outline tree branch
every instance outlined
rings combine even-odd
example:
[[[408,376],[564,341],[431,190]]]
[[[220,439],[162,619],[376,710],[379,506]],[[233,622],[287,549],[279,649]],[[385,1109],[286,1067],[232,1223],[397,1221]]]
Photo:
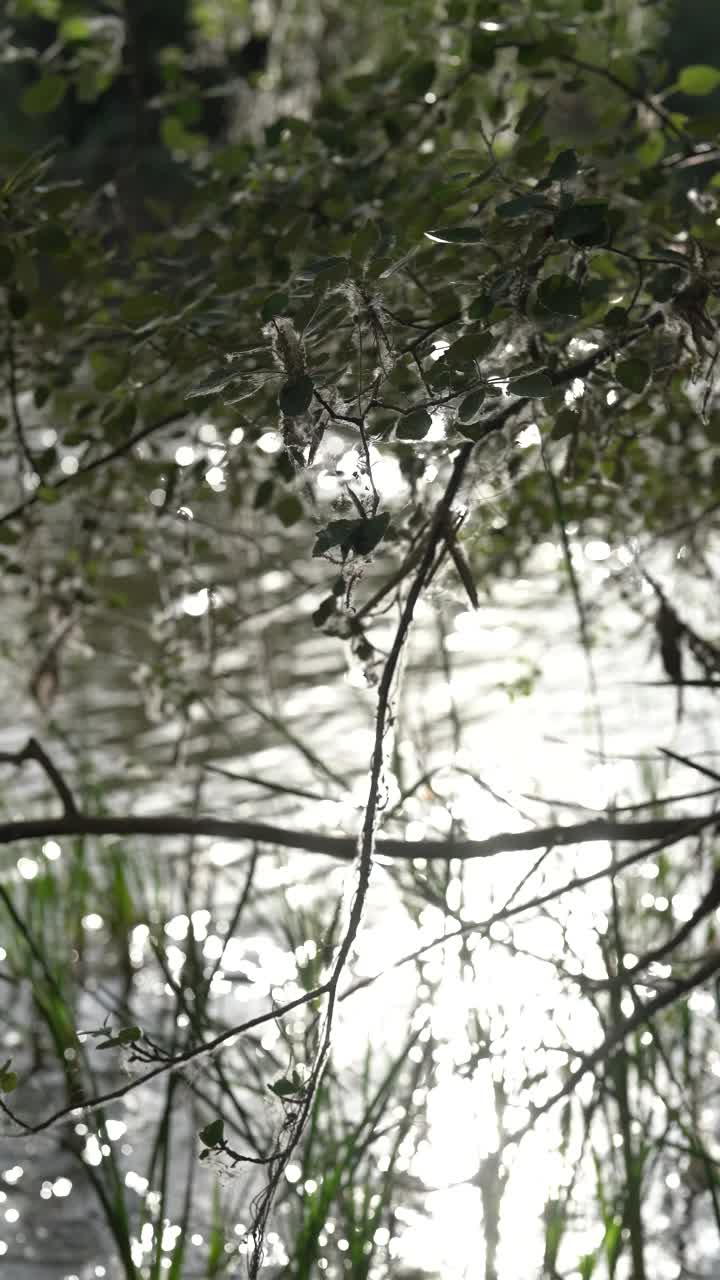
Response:
[[[88,815],[68,809],[61,817],[12,821],[0,825],[0,845],[22,840],[56,838],[66,836],[202,836],[240,842],[246,841],[329,856],[344,861],[354,861],[357,856],[357,837],[329,835],[250,821],[177,814],[125,817]],[[462,839],[407,841],[390,837],[378,837],[374,854],[397,860],[446,860],[451,858],[463,860],[495,856],[504,852],[526,851],[548,846],[565,846],[602,840],[636,842],[659,839],[675,840],[691,834],[720,820],[720,815],[714,813],[708,816],[627,822],[601,817],[571,825],[554,825],[521,832],[501,832],[481,840]],[[16,757],[5,755],[2,759],[16,761]]]
[[[163,428],[188,416],[185,410],[170,413],[156,422],[144,425],[124,441],[105,453],[81,466],[75,473],[61,476],[50,487],[54,493],[70,484],[75,484],[87,475],[129,452],[135,445]],[[0,525],[5,523],[22,514],[39,501],[38,493],[32,493],[24,500],[0,516]]]
[[[30,737],[25,747],[16,752],[0,752],[0,763],[10,763],[17,767],[27,760],[33,760],[40,764],[60,799],[63,806],[65,818],[70,821],[77,821],[80,817],[78,809],[69,787],[56,765],[52,761],[44,749],[35,738]]]

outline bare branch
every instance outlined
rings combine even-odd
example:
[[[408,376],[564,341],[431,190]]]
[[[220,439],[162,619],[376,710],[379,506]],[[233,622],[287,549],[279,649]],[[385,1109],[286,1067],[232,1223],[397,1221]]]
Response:
[[[312,831],[295,830],[248,820],[174,814],[130,817],[97,816],[68,811],[61,817],[12,821],[0,825],[0,845],[23,840],[55,838],[66,836],[202,836],[240,842],[246,841],[334,857],[341,861],[353,861],[357,855],[357,837],[328,835]],[[462,839],[407,841],[389,837],[377,837],[374,854],[397,860],[436,860],[485,858],[508,852],[532,850],[550,845],[563,846],[600,841],[624,841],[632,843],[658,839],[670,842],[715,824],[720,818],[714,811],[711,815],[631,822],[600,817],[576,824],[539,827],[523,832],[502,832],[481,840]],[[6,755],[2,758],[16,762],[15,756]]]
[[[56,765],[52,761],[44,749],[35,738],[30,737],[25,747],[14,753],[0,752],[0,763],[9,763],[19,767],[25,760],[33,760],[40,764],[60,799],[62,803],[66,819],[73,821],[79,819],[80,815],[69,787]]]

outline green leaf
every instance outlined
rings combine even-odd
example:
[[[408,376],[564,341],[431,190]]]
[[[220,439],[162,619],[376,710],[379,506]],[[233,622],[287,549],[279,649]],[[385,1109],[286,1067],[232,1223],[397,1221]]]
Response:
[[[298,416],[306,412],[312,401],[314,390],[313,380],[306,374],[304,374],[289,380],[281,387],[279,395],[279,406],[283,414],[289,417]]]
[[[657,302],[668,302],[685,278],[685,273],[676,267],[669,266],[656,272],[649,281],[648,287],[651,294]]]
[[[418,96],[424,95],[431,87],[435,79],[437,69],[435,61],[431,59],[423,59],[409,64],[403,76],[403,86]]]
[[[580,202],[558,213],[553,226],[553,232],[556,239],[583,240],[587,237],[596,238],[592,241],[596,243],[607,238],[608,230],[607,218],[609,206],[601,202],[594,201],[590,202]]]
[[[124,380],[127,370],[126,361],[119,357],[99,351],[90,352],[89,360],[93,373],[95,385],[100,391],[111,391]]]
[[[296,494],[290,493],[284,495],[275,505],[273,509],[275,514],[280,520],[285,527],[290,527],[296,523],[302,517],[304,510],[302,503]]]
[[[202,1129],[198,1133],[200,1140],[206,1148],[211,1148],[219,1146],[224,1141],[224,1121],[221,1117],[217,1117]]]
[[[467,314],[469,319],[474,320],[485,320],[489,318],[494,308],[495,304],[493,298],[486,294],[483,294],[474,299],[468,308]]]
[[[496,215],[503,219],[511,219],[523,216],[536,210],[546,210],[552,207],[544,197],[530,194],[521,196],[496,206],[495,211]]]
[[[479,70],[490,70],[494,65],[496,53],[496,43],[494,38],[487,32],[481,29],[474,32],[471,37],[470,48],[470,61],[473,67]]]
[[[92,29],[90,24],[87,19],[79,16],[71,16],[64,19],[61,24],[60,31],[64,40],[84,40],[89,39],[92,33]]]
[[[659,129],[648,134],[644,141],[637,149],[636,154],[639,162],[643,168],[652,169],[659,163],[665,153],[666,145],[664,134]]]
[[[261,312],[262,320],[269,321],[274,318],[286,314],[289,307],[289,296],[285,293],[281,292],[270,295],[262,305]]]
[[[359,526],[351,548],[359,555],[369,555],[384,537],[390,522],[390,512],[385,512],[365,520],[359,521]]]
[[[65,77],[57,74],[47,74],[30,86],[21,96],[20,103],[22,111],[27,115],[33,117],[51,113],[59,106],[64,97],[68,87],[68,82]]]
[[[390,520],[390,513],[384,512],[367,519],[339,519],[331,522],[324,528],[319,530],[312,553],[314,557],[324,555],[327,551],[337,548],[345,555],[353,552],[359,555],[368,555],[374,550],[386,533]]]
[[[471,364],[476,360],[482,359],[494,347],[496,340],[493,334],[488,330],[482,332],[465,334],[452,343],[445,353],[445,361],[452,369],[458,369]]]
[[[488,238],[483,228],[477,226],[459,225],[459,226],[440,228],[424,232],[426,238],[440,243],[459,244],[472,244],[484,242]]]
[[[486,428],[482,422],[468,423],[463,423],[458,420],[456,424],[456,429],[460,435],[476,443],[486,435]]]
[[[170,114],[163,117],[160,126],[160,133],[164,146],[169,150],[181,150],[185,149],[189,135],[187,133],[179,116]]]
[[[286,1078],[281,1078],[276,1081],[268,1085],[268,1089],[281,1099],[296,1095],[302,1087]]]
[[[515,127],[515,132],[519,135],[528,133],[538,125],[547,110],[547,103],[544,97],[535,97],[531,95],[526,101],[518,117]]]
[[[478,416],[482,407],[485,397],[485,392],[482,388],[468,394],[461,402],[458,408],[458,419],[463,424],[473,422]]]
[[[0,1074],[0,1091],[4,1093],[10,1093],[17,1087],[18,1081],[18,1077],[16,1072],[12,1070],[3,1070]]]
[[[0,244],[0,280],[6,280],[12,275],[14,268],[14,256],[11,249],[6,244]]]
[[[701,64],[688,66],[682,69],[677,79],[677,88],[682,92],[691,96],[703,96],[712,92],[720,86],[720,69],[714,66]]]
[[[419,408],[398,419],[396,433],[398,439],[412,441],[424,439],[432,424],[431,416],[425,409]]]
[[[622,385],[632,392],[638,394],[643,391],[651,375],[651,370],[648,364],[641,359],[633,358],[617,364],[615,372],[617,379]]]
[[[574,149],[567,149],[560,152],[553,161],[547,175],[548,181],[561,181],[573,178],[576,174],[578,169],[578,158]]]
[[[610,308],[604,316],[603,323],[610,328],[622,328],[628,323],[628,311],[621,307],[616,306]]]
[[[142,1032],[140,1027],[136,1026],[129,1026],[119,1030],[116,1039],[119,1044],[124,1045],[134,1043],[142,1038]]]
[[[547,374],[540,371],[524,375],[509,383],[508,390],[511,394],[521,397],[530,398],[543,398],[551,394],[554,386]]]
[[[560,274],[553,274],[543,279],[538,287],[537,293],[538,299],[542,306],[552,313],[568,317],[579,317],[582,312],[582,297],[580,288],[577,283],[570,278]]]

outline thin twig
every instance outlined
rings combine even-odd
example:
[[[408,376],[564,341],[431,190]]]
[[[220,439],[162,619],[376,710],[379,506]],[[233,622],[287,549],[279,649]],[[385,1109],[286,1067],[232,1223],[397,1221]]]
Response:
[[[35,738],[30,737],[25,746],[16,752],[0,752],[0,763],[7,763],[19,766],[27,760],[33,760],[40,764],[60,799],[62,803],[65,817],[72,822],[80,818],[80,814],[69,787],[62,775],[45,750]]]

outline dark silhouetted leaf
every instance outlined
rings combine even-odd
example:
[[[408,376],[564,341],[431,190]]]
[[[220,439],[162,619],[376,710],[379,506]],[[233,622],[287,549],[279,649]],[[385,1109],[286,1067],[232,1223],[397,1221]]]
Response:
[[[264,321],[269,321],[272,319],[285,314],[289,307],[289,296],[285,293],[275,293],[266,299],[261,308],[261,315]]]
[[[201,1141],[206,1147],[211,1148],[218,1146],[223,1142],[224,1136],[224,1122],[222,1118],[218,1117],[200,1130],[198,1135]]]
[[[306,373],[293,379],[289,380],[281,387],[279,395],[279,406],[283,414],[289,417],[298,416],[306,412],[312,401],[314,390],[313,381]]]
[[[538,287],[537,294],[539,302],[548,310],[555,314],[571,317],[580,316],[582,311],[582,298],[581,291],[577,283],[568,277],[558,274],[554,274],[543,279]]]
[[[119,1044],[124,1045],[134,1043],[142,1038],[142,1032],[139,1026],[128,1026],[119,1031],[116,1038]]]
[[[300,1091],[301,1085],[286,1078],[280,1078],[280,1079],[268,1085],[268,1089],[272,1092],[279,1098],[284,1098],[294,1096]]]
[[[411,441],[423,439],[427,435],[432,423],[431,415],[424,409],[417,409],[397,420],[396,433],[398,439]]]
[[[578,158],[576,152],[572,149],[568,149],[560,152],[553,161],[547,176],[550,181],[560,181],[570,179],[576,175],[578,168]]]
[[[489,330],[477,333],[470,333],[463,335],[450,345],[445,354],[445,362],[452,368],[462,368],[484,357],[494,347],[496,339]]]
[[[627,310],[621,307],[611,307],[605,315],[603,323],[610,328],[622,328],[627,322],[629,317]]]
[[[294,492],[283,496],[275,505],[273,509],[275,513],[285,527],[289,527],[295,524],[303,515],[303,506],[298,496]]]
[[[468,394],[461,402],[458,408],[458,418],[460,422],[464,424],[474,421],[480,413],[485,397],[485,392],[482,388]]]
[[[481,70],[490,70],[494,64],[496,53],[496,46],[495,41],[490,33],[481,29],[474,32],[471,38],[470,51],[470,61],[475,68]]]
[[[268,505],[272,497],[274,489],[274,480],[271,478],[266,478],[258,484],[253,503],[253,509],[260,510]]]
[[[537,210],[546,210],[552,207],[544,197],[530,194],[512,199],[497,206],[495,210],[497,216],[503,219],[511,219],[524,216]]]
[[[484,320],[489,318],[495,306],[494,300],[488,294],[478,296],[468,307],[468,318],[472,320]]]
[[[649,365],[641,359],[632,358],[618,364],[615,369],[617,380],[627,389],[637,394],[643,391],[650,377],[651,371]]]
[[[403,74],[403,86],[419,96],[424,95],[431,87],[435,79],[437,67],[434,60],[428,59],[410,63]]]
[[[318,532],[312,555],[316,557],[323,555],[329,550],[338,549],[345,555],[351,552],[360,555],[368,555],[373,551],[386,533],[390,520],[390,513],[384,512],[367,519],[339,519],[331,522]]]
[[[315,627],[322,627],[336,611],[337,605],[336,595],[332,594],[322,601],[316,610],[312,613],[312,620]]]
[[[551,394],[554,386],[547,374],[540,371],[524,375],[509,383],[508,389],[511,394],[522,397],[531,398],[543,398]]]
[[[554,235],[558,239],[575,239],[597,236],[600,240],[607,237],[607,225],[608,206],[601,202],[580,202],[558,213],[553,226]]]

